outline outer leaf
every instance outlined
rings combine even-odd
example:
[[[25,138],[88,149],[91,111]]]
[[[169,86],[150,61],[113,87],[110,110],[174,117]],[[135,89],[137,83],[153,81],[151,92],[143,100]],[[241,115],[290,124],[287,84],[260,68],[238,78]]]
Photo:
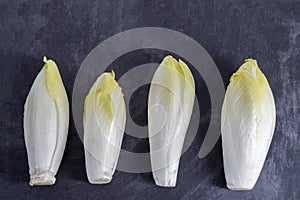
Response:
[[[50,185],[55,183],[55,176],[59,167],[63,154],[66,142],[69,122],[69,106],[66,92],[57,67],[54,61],[48,59],[44,58],[45,65],[36,78],[26,100],[24,108],[24,132],[30,170],[29,173],[31,174],[29,185]]]
[[[266,78],[259,68],[256,61],[257,60],[247,59],[237,72],[232,75],[229,85],[227,89],[222,110],[221,125],[224,166],[226,179],[228,188],[234,190],[251,190],[255,184],[261,171],[269,148],[274,131],[276,118],[276,113],[273,95]]]
[[[194,101],[195,91],[194,79],[187,65],[182,61],[177,62],[172,56],[167,56],[163,61],[155,73],[151,83],[149,95],[148,107],[149,137],[151,156],[151,161],[153,176],[157,185],[165,187],[175,187],[176,183],[179,163],[183,144],[190,119]]]
[[[84,123],[84,140],[86,160],[86,169],[89,182],[93,184],[104,184],[110,182],[115,171],[115,170],[119,155],[124,132],[126,116],[123,94],[119,85],[115,80],[114,71],[110,73],[104,73],[95,82],[85,100]]]

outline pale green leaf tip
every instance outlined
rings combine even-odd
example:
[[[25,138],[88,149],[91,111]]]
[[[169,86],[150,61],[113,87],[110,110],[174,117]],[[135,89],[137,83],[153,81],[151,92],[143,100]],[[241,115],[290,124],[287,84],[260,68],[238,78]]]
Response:
[[[242,76],[243,78],[247,78],[250,77],[256,79],[261,79],[259,80],[265,79],[265,77],[263,73],[261,71],[258,65],[257,60],[250,58],[246,59],[245,60],[245,61],[239,68],[235,73],[233,73],[230,79],[230,83],[231,82],[235,80],[239,77]]]
[[[179,60],[178,62],[182,69],[183,68],[188,68],[187,64],[180,59]]]
[[[162,65],[170,68],[178,73],[194,88],[194,81],[193,76],[189,68],[185,62],[183,62],[180,58],[177,62],[177,60],[172,57],[174,56],[169,55],[165,57],[162,62]]]
[[[61,77],[59,71],[55,62],[51,60],[48,60],[46,56],[45,57],[44,55],[43,60],[45,63],[44,69],[45,71],[45,76],[46,86],[49,93],[51,97],[52,98],[54,99],[58,97],[61,97],[61,91],[65,90],[64,89],[64,88]]]
[[[181,68],[185,78],[191,86],[193,88],[195,88],[195,85],[193,76],[188,66],[185,62],[180,59],[179,59],[178,63]]]
[[[237,78],[239,77],[239,73],[233,73],[231,77],[230,78],[230,82],[231,82]]]
[[[115,72],[112,70],[110,73],[113,78],[114,80],[115,78]]]
[[[177,63],[178,64],[176,60],[170,55],[167,56],[163,59],[162,64],[163,66],[168,67],[177,71],[178,71],[178,67]]]
[[[173,56],[172,55],[168,55],[162,60],[166,60],[173,59]]]
[[[43,62],[46,63],[48,62],[46,61],[48,61],[46,56],[43,57]]]
[[[257,60],[250,58],[246,59],[245,58],[245,63],[252,63],[254,66],[258,67]]]
[[[113,70],[110,72],[105,72],[98,78],[103,77],[101,84],[98,85],[95,89],[91,89],[89,93],[86,97],[85,103],[84,106],[84,112],[86,113],[88,108],[91,104],[92,99],[96,100],[95,104],[97,109],[102,109],[97,111],[98,112],[103,112],[103,113],[110,124],[112,122],[114,114],[113,103],[111,98],[112,92],[116,89],[122,90],[115,79],[115,73]],[[86,115],[85,113],[84,115],[84,124],[86,119]]]

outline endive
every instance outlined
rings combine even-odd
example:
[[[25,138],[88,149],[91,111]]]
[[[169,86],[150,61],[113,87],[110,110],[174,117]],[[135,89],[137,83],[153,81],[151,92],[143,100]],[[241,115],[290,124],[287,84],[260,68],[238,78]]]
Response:
[[[88,94],[85,101],[84,112],[84,139],[85,155],[87,176],[90,183],[95,184],[104,184],[110,182],[115,171],[121,147],[124,131],[126,117],[124,97],[121,88],[116,81],[114,72],[113,71],[109,73],[103,73],[96,81],[93,85]]]
[[[250,59],[246,59],[244,64],[239,68],[237,72],[233,74],[226,92],[222,109],[221,124],[223,154],[225,174],[227,187],[232,190],[251,190],[254,186],[260,174],[273,136],[276,118],[276,113],[273,95],[266,78],[259,68],[256,60]]]
[[[189,123],[193,107],[195,94],[195,86],[192,74],[187,65],[181,60],[177,61],[171,56],[166,56],[156,71],[152,80],[149,93],[148,106],[149,137],[152,172],[156,185],[164,187],[175,187],[176,183],[180,157],[185,137]]]
[[[25,141],[27,150],[29,166],[30,180],[29,184],[32,186],[35,185],[51,185],[55,183],[55,176],[59,167],[63,154],[66,142],[69,122],[69,106],[66,92],[59,72],[55,62],[44,57],[45,65],[37,76],[29,92],[24,108],[24,127]]]

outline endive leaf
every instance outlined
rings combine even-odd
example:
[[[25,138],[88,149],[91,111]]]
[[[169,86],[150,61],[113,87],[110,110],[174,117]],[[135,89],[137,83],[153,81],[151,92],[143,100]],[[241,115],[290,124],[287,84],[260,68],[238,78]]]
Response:
[[[123,95],[121,88],[116,81],[114,71],[110,73],[103,73],[95,82],[86,98],[84,109],[84,140],[86,160],[86,169],[89,182],[93,184],[104,184],[110,182],[114,173],[120,152],[122,140],[124,134],[125,122],[126,118],[125,105]]]
[[[180,157],[184,140],[192,112],[195,94],[195,86],[192,74],[186,64],[182,61],[177,62],[172,56],[166,56],[155,73],[151,83],[149,94],[148,107],[149,137],[152,170],[154,179],[157,185],[165,187],[174,187],[176,184],[179,162]]]
[[[69,106],[66,92],[57,67],[54,61],[44,58],[45,65],[36,78],[26,100],[24,108],[24,133],[30,171],[30,185],[50,185],[55,183],[55,176],[59,167],[63,154],[66,142],[69,122]]]
[[[266,78],[259,68],[256,60],[250,59],[246,59],[244,64],[239,68],[237,72],[233,74],[226,92],[222,110],[221,125],[223,153],[225,175],[228,188],[234,190],[248,190],[252,189],[256,182],[262,169],[271,141],[274,132],[276,117],[275,103],[271,89]]]

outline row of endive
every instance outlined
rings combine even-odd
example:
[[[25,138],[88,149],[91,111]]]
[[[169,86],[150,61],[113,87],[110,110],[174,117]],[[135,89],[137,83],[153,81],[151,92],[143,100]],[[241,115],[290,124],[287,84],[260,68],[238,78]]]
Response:
[[[255,60],[247,59],[237,72],[232,75],[224,100],[221,119],[221,129],[225,175],[228,188],[234,190],[251,190],[256,182],[262,169],[273,135],[275,124],[275,105],[273,95],[266,78],[259,68]],[[149,92],[148,109],[149,135],[151,162],[154,180],[157,185],[165,187],[174,187],[176,183],[179,163],[181,152],[191,115],[195,96],[195,85],[193,76],[187,65],[181,60],[177,61],[171,56],[166,56],[154,74]],[[55,177],[61,161],[66,143],[69,120],[69,105],[65,89],[57,67],[54,61],[44,58],[45,65],[36,78],[26,100],[24,115],[24,129],[30,172],[30,185],[51,185],[55,183]],[[92,86],[85,100],[83,121],[84,127],[84,140],[86,167],[87,176],[90,183],[97,184],[109,183],[114,173],[118,159],[125,128],[126,113],[122,89],[116,81],[114,71],[101,75]]]

